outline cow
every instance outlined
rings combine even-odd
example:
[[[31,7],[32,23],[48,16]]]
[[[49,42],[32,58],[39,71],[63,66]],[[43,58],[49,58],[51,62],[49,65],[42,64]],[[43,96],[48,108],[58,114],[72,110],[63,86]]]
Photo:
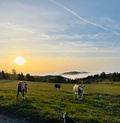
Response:
[[[75,84],[73,87],[73,98],[75,99],[77,96],[77,100],[78,99],[82,99],[83,95],[83,90],[85,86],[83,85],[79,85]],[[80,97],[81,97],[82,98],[80,98]]]
[[[62,113],[62,118],[63,116],[64,123],[78,123],[78,122],[74,120],[69,116],[68,117],[68,112],[64,113]]]
[[[17,89],[17,93],[16,97],[20,96],[19,95],[19,93],[20,91],[24,100],[26,96],[27,98],[27,86],[26,82],[19,82],[18,85]]]
[[[54,90],[55,88],[60,89],[61,87],[61,85],[59,84],[55,84],[54,86]]]

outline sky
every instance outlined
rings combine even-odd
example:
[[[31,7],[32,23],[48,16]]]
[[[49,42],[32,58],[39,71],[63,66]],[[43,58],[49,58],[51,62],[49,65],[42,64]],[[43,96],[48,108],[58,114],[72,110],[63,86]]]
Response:
[[[62,72],[69,71],[76,71],[99,72],[120,72],[120,13],[120,0],[0,0],[0,62],[0,70],[3,70],[7,72],[11,72],[15,68],[17,72],[30,73],[56,72],[60,71]],[[19,56],[23,56],[25,60],[25,64],[21,65],[17,65],[15,62],[15,58]]]

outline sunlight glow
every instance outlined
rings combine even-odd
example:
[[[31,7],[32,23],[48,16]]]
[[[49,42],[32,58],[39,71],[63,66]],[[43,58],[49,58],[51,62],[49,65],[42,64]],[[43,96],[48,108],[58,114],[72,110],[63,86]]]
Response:
[[[19,65],[23,65],[25,63],[25,59],[23,57],[19,56],[20,57],[16,57],[15,62],[15,63]]]

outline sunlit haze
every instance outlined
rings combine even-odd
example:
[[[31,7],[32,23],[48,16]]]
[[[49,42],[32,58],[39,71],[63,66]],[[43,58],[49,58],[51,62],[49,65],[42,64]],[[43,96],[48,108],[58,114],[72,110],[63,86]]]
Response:
[[[47,73],[71,71],[76,70],[76,71],[99,72],[120,72],[120,13],[119,15],[120,7],[120,0],[2,0],[0,3],[0,51],[0,69],[9,72],[13,69],[16,69],[17,72],[30,73]],[[26,62],[22,65],[18,65],[19,63],[15,64],[15,58],[22,55]]]
[[[25,63],[25,59],[23,57],[20,56],[16,57],[15,62],[15,63],[19,65],[23,65]]]

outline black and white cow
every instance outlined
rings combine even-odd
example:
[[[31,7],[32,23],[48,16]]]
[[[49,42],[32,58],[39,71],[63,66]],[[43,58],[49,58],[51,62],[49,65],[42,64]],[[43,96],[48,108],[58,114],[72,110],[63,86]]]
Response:
[[[54,90],[55,88],[60,89],[61,88],[61,84],[55,84],[54,86]]]
[[[64,123],[78,123],[78,122],[74,120],[69,116],[68,117],[68,112],[64,113],[62,113],[62,118],[63,116]]]
[[[77,96],[77,99],[82,99],[83,95],[83,91],[85,86],[83,85],[79,85],[75,84],[73,87],[73,98],[75,99]]]
[[[26,96],[27,98],[27,86],[26,82],[19,82],[17,89],[17,93],[16,97],[20,96],[19,95],[19,93],[20,91],[23,97],[24,100]]]

